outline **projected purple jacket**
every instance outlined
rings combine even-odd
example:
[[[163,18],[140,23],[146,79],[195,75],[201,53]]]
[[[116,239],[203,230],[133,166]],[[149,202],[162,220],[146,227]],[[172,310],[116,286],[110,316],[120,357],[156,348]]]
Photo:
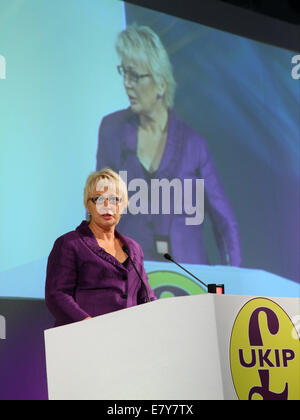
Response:
[[[126,267],[115,258],[98,245],[97,241],[88,226],[87,222],[83,221],[77,229],[62,236],[56,240],[48,259],[45,297],[47,306],[56,319],[56,326],[67,324],[83,320],[89,316],[93,317],[140,304],[146,302],[146,294],[131,262],[126,263]],[[149,298],[153,301],[157,299],[150,287],[143,263],[143,253],[139,244],[133,240],[115,231],[116,235],[128,248],[131,257],[143,279],[148,291]]]
[[[222,264],[241,265],[241,257],[239,236],[237,222],[218,176],[214,162],[204,139],[196,132],[180,120],[173,110],[169,110],[169,121],[166,147],[158,170],[150,175],[141,164],[137,156],[137,138],[138,120],[136,115],[129,108],[114,113],[104,117],[100,125],[97,158],[97,170],[107,165],[116,171],[127,171],[127,183],[136,178],[144,178],[150,186],[151,179],[180,179],[183,184],[184,179],[204,179],[205,189],[205,211],[210,217],[221,259]],[[122,231],[139,242],[143,248],[145,259],[150,260],[158,260],[162,258],[157,251],[157,245],[162,242],[168,245],[168,251],[178,262],[201,264],[209,263],[204,242],[202,224],[196,225],[186,225],[186,214],[155,214],[150,214],[123,215],[119,225]]]

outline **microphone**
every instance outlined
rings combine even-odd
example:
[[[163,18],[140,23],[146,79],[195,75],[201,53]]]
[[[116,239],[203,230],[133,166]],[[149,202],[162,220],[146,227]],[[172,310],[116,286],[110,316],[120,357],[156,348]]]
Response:
[[[123,250],[127,255],[133,266],[135,271],[139,278],[144,289],[146,294],[146,298],[147,302],[151,302],[150,297],[149,299],[148,291],[144,282],[133,261],[129,253],[129,250],[127,246],[125,245],[123,245],[122,248]]]
[[[186,269],[181,265],[174,260],[169,254],[165,253],[164,256],[164,258],[174,263],[194,278],[204,286],[207,288],[208,293],[220,294],[224,294],[224,285],[211,284],[207,284],[202,281]]]

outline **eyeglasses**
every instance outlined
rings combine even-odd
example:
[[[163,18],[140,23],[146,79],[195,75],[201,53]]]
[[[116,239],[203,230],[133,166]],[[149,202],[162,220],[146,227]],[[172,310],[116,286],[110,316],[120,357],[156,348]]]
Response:
[[[127,78],[129,82],[136,84],[138,83],[140,79],[147,77],[150,77],[150,74],[139,74],[131,70],[126,70],[122,65],[118,65],[117,68],[118,72],[123,78],[125,77]]]
[[[101,205],[102,205],[108,200],[110,204],[115,206],[120,204],[121,203],[123,199],[119,197],[114,196],[108,197],[102,195],[100,196],[92,197],[87,200],[91,200],[94,204]]]

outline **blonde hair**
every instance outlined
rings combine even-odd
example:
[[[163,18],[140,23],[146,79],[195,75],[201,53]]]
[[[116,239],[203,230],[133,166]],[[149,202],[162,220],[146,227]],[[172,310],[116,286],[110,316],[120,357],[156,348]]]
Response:
[[[159,37],[151,28],[144,26],[131,25],[125,30],[119,33],[116,43],[116,50],[121,60],[125,59],[134,63],[139,63],[146,67],[158,87],[163,81],[166,85],[166,91],[163,99],[167,108],[171,108],[174,103],[176,84],[173,74],[172,67],[168,54]]]
[[[93,172],[87,178],[84,190],[84,204],[87,210],[87,205],[91,194],[97,187],[97,183],[101,180],[106,179],[110,181],[113,181],[120,196],[125,201],[125,205],[129,204],[128,203],[128,193],[126,184],[118,173],[114,172],[111,168],[106,167],[101,170]],[[89,216],[87,220],[90,220]]]

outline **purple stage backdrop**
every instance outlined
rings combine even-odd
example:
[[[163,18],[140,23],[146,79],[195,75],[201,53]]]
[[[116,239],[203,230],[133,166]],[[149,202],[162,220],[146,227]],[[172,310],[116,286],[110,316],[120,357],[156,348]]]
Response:
[[[6,320],[6,340],[0,340],[0,400],[48,400],[45,357],[44,334],[44,330],[53,327],[54,321],[47,309],[43,300],[19,299],[0,299],[1,316]]]

